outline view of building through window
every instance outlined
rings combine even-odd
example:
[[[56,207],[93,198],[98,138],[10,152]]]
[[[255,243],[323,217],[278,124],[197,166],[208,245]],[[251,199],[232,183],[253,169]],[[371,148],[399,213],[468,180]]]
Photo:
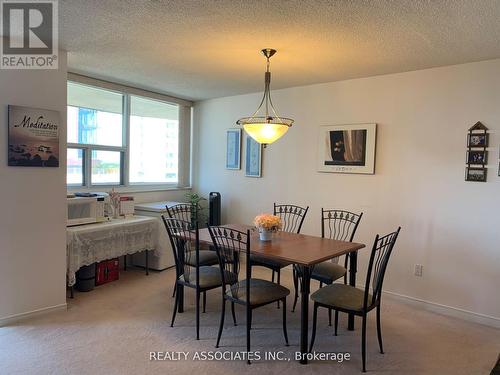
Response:
[[[87,186],[100,185],[149,184],[172,184],[178,182],[179,156],[179,105],[172,104],[139,96],[135,96],[76,83],[68,82],[67,133],[68,144],[67,163],[67,185]],[[129,106],[123,104],[129,101]],[[128,133],[129,139],[125,139]]]
[[[130,172],[129,179],[130,183],[154,183],[161,182],[174,183],[178,181],[178,154],[179,134],[178,107],[173,105],[152,100],[133,96],[131,100],[130,133]]]

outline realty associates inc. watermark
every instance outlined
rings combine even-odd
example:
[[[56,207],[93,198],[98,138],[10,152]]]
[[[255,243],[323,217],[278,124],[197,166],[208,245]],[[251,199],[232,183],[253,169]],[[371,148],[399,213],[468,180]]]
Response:
[[[58,5],[57,0],[0,0],[0,30],[1,34],[0,63],[0,69],[58,69]]]
[[[291,353],[280,351],[210,351],[151,351],[149,354],[149,361],[248,361],[289,361],[293,360],[298,361],[305,359],[309,361],[330,361],[340,363],[351,360],[351,354],[348,352],[317,352],[305,353],[297,352]]]

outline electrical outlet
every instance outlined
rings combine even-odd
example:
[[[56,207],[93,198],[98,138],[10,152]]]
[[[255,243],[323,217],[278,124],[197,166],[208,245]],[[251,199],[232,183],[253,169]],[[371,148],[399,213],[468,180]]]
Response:
[[[422,277],[423,271],[423,265],[417,264],[415,264],[414,273],[414,275],[418,277]]]

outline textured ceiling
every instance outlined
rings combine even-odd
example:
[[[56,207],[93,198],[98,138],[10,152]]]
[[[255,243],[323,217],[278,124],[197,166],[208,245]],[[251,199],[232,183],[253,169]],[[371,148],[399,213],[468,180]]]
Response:
[[[69,52],[69,67],[70,71],[150,89],[188,99],[196,100],[258,91],[262,91],[265,60],[259,52],[264,47],[279,49],[272,61],[273,89],[427,68],[496,58],[500,57],[500,0],[494,0],[344,0],[328,1],[188,0],[59,0],[61,47]]]

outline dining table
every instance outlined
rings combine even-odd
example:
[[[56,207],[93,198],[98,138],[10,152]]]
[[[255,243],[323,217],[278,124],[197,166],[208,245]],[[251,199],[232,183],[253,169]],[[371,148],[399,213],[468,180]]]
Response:
[[[273,260],[279,260],[292,263],[297,271],[300,278],[301,308],[300,351],[300,363],[307,364],[308,342],[309,305],[310,285],[311,275],[316,264],[344,255],[349,256],[349,285],[356,286],[357,256],[357,251],[365,247],[362,243],[349,242],[303,234],[299,234],[280,231],[273,234],[271,241],[261,241],[257,230],[251,226],[240,224],[228,224],[222,226],[245,232],[250,230],[250,253]],[[199,230],[199,238],[200,244],[211,245],[212,241],[208,229],[204,228]],[[354,315],[350,314],[348,318],[348,330],[354,330]],[[182,301],[179,301],[179,313],[183,310]]]

